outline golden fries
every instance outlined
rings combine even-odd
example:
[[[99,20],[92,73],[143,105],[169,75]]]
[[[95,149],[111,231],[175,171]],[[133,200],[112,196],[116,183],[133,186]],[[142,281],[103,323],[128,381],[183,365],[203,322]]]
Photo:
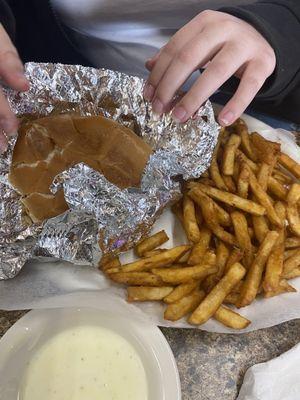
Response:
[[[287,155],[283,153],[281,153],[279,157],[279,163],[284,167],[297,178],[300,179],[300,165]]]
[[[194,245],[192,249],[189,257],[187,263],[190,265],[195,265],[200,263],[209,246],[209,244],[211,240],[212,233],[209,229],[204,227],[200,232],[200,239],[198,243]]]
[[[291,238],[287,238],[285,242],[285,247],[288,249],[300,247],[300,238],[298,237],[289,237]]]
[[[194,310],[199,304],[204,297],[206,292],[197,289],[193,291],[193,292],[177,301],[173,303],[168,305],[165,311],[164,316],[166,320],[176,321],[180,319],[186,315]]]
[[[284,274],[286,274],[292,271],[298,267],[300,267],[300,249],[298,250],[284,262],[283,266],[283,270]]]
[[[113,256],[104,256],[99,265],[108,278],[116,282],[127,286],[128,301],[158,301],[166,307],[164,317],[172,322],[186,316],[191,324],[199,325],[212,318],[230,328],[244,330],[251,322],[223,304],[230,304],[238,308],[248,305],[257,297],[267,299],[285,293],[292,293],[297,291],[287,280],[300,276],[300,183],[296,181],[300,176],[300,166],[289,157],[280,153],[280,145],[267,140],[255,132],[249,135],[247,126],[243,120],[239,119],[230,127],[222,128],[218,143],[214,151],[210,168],[200,178],[183,183],[183,198],[172,206],[172,210],[181,222],[190,245],[179,246],[167,250],[160,247],[168,238],[163,231],[141,241],[136,247],[136,252],[141,259],[122,266],[119,259]]]
[[[196,243],[200,240],[200,232],[196,216],[194,203],[191,198],[186,195],[185,194],[183,201],[183,223],[184,227],[187,237],[191,242]]]
[[[227,243],[234,245],[236,241],[233,235],[223,229],[219,223],[216,213],[213,201],[200,190],[196,188],[197,192],[195,198],[192,192],[192,197],[196,199],[197,202],[200,206],[202,211],[203,217],[207,225],[212,232],[219,238]]]
[[[155,255],[159,254],[167,250],[168,249],[153,249],[155,250],[148,251],[143,254],[143,257],[146,258],[151,257]]]
[[[162,244],[168,241],[169,239],[165,231],[161,231],[139,242],[135,248],[136,254],[141,257],[147,252],[153,250]]]
[[[221,305],[212,317],[226,326],[233,329],[243,329],[247,327],[250,323],[251,321],[230,309],[226,307],[222,306]]]
[[[249,183],[249,174],[247,166],[243,163],[241,166],[240,175],[239,173],[237,188],[237,194],[241,197],[246,199],[248,197]]]
[[[112,268],[114,268],[119,269],[121,265],[120,261],[118,257],[112,257],[108,255],[103,257],[102,258],[99,264],[99,268],[103,270],[104,272]]]
[[[241,142],[241,140],[240,136],[234,134],[229,137],[229,138],[224,148],[223,160],[223,164],[222,168],[224,176],[225,175],[233,175],[234,171],[234,164],[236,151],[239,146]]]
[[[298,184],[294,183],[291,187],[289,192],[287,196],[287,203],[288,201],[287,210],[287,218],[289,222],[289,226],[291,231],[297,236],[300,237],[300,213],[299,209],[300,203],[300,184]]]
[[[266,211],[264,207],[258,204],[253,201],[247,200],[236,195],[227,192],[223,192],[218,189],[203,185],[199,183],[189,191],[189,195],[196,201],[200,191],[215,199],[237,208],[254,215],[264,215]]]
[[[199,286],[199,281],[195,280],[193,280],[186,283],[183,283],[179,285],[169,294],[163,299],[165,303],[170,304],[181,299],[190,293]]]
[[[282,280],[281,280],[276,290],[272,291],[265,292],[264,297],[267,298],[273,297],[283,293],[292,292],[296,292],[297,290],[292,286],[284,279]]]
[[[266,213],[271,222],[277,226],[282,227],[283,223],[278,216],[276,212],[268,195],[267,194],[259,184],[253,172],[252,172],[249,167],[248,172],[249,170],[249,183],[252,190],[259,203],[266,209]]]
[[[137,286],[132,286],[127,288],[127,301],[129,302],[140,301],[157,301],[161,300],[173,291],[173,287],[157,287]]]
[[[234,211],[236,212],[231,213],[231,217],[233,224],[235,233],[240,249],[244,251],[245,266],[248,267],[252,264],[254,256],[253,247],[251,243],[251,239],[249,235],[247,220],[243,213],[238,211]]]
[[[221,189],[222,190],[227,190],[227,187],[220,173],[217,161],[217,155],[220,145],[220,141],[218,141],[217,145],[214,151],[211,163],[210,169],[209,169],[211,177],[215,184],[217,188]]]
[[[202,264],[189,267],[177,268],[166,268],[162,269],[156,268],[151,272],[160,277],[162,281],[167,283],[174,284],[179,284],[193,280],[202,279],[211,274],[215,273],[218,269],[216,267],[209,264]]]
[[[144,258],[122,266],[121,271],[125,272],[142,271],[146,271],[150,270],[154,268],[162,267],[166,267],[172,264],[180,258],[184,254],[190,249],[190,245],[184,245],[182,246],[178,246],[174,248],[148,258]]]
[[[225,298],[230,292],[235,285],[243,278],[246,272],[245,268],[241,264],[237,263],[231,266],[229,270],[219,282],[204,299],[192,314],[189,319],[189,323],[198,325],[204,323],[211,317],[212,317],[221,305]]]
[[[228,258],[225,267],[225,273],[228,272],[228,271],[232,265],[236,263],[241,261],[244,255],[244,253],[241,249],[237,248],[233,248],[233,249]]]
[[[157,275],[147,272],[118,272],[109,275],[110,279],[117,283],[119,283],[134,286],[165,286],[165,284]]]
[[[251,303],[255,298],[259,289],[264,268],[270,254],[279,236],[278,232],[274,231],[270,231],[267,235],[264,240],[261,244],[256,255],[253,263],[247,273],[246,278],[241,290],[241,294],[239,302],[239,306],[242,307],[247,305]]]

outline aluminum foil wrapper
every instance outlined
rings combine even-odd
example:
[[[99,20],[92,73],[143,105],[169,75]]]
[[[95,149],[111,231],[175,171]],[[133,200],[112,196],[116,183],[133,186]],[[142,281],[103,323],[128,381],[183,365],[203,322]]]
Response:
[[[143,174],[140,188],[130,188],[122,190],[110,183],[104,176],[83,164],[78,164],[56,177],[50,189],[54,192],[62,187],[69,207],[68,211],[39,225],[29,225],[24,217],[19,194],[10,185],[7,177],[9,170],[15,139],[10,139],[8,151],[0,158],[0,211],[1,215],[0,238],[0,279],[12,278],[17,274],[28,259],[38,257],[65,260],[77,264],[96,265],[103,252],[119,253],[132,247],[141,237],[147,233],[166,205],[180,197],[180,179],[198,178],[208,167],[220,128],[215,121],[212,107],[209,101],[200,109],[195,117],[182,125],[175,123],[167,113],[160,120],[154,117],[150,104],[144,101],[142,93],[144,83],[142,79],[109,70],[54,64],[27,63],[26,74],[31,84],[30,92],[22,93],[5,90],[13,111],[18,115],[30,114],[36,117],[58,113],[75,112],[86,116],[100,114],[113,119],[131,128],[152,147],[153,152]]]

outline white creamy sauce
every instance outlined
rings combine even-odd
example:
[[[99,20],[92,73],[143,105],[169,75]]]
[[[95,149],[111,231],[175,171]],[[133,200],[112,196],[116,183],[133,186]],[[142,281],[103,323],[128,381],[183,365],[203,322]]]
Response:
[[[53,337],[40,348],[29,363],[24,379],[19,400],[147,400],[149,396],[145,371],[141,359],[133,346],[122,337],[110,330],[94,326],[81,326],[62,332]]]

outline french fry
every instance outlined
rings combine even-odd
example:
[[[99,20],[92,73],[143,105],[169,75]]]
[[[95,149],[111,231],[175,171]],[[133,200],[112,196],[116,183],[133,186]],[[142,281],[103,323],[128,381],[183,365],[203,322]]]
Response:
[[[116,273],[110,274],[110,279],[117,283],[119,283],[134,286],[154,286],[156,287],[161,286],[165,286],[165,284],[157,275],[147,272],[118,272]]]
[[[155,268],[151,272],[160,277],[162,281],[172,284],[176,285],[187,282],[191,280],[195,280],[202,279],[211,274],[215,273],[217,270],[216,266],[213,266],[207,263],[193,266],[189,267],[179,268]]]
[[[190,293],[198,287],[199,287],[199,281],[195,280],[193,280],[186,283],[183,283],[174,288],[172,292],[165,297],[163,299],[165,303],[170,304],[181,299]]]
[[[283,153],[281,153],[279,157],[279,163],[284,167],[296,177],[299,179],[300,179],[300,165],[287,155]]]
[[[266,211],[263,206],[252,201],[245,199],[233,194],[227,192],[223,192],[218,189],[203,185],[199,183],[188,193],[197,203],[197,199],[199,195],[199,192],[203,192],[209,196],[215,199],[254,215],[264,215]]]
[[[244,251],[238,248],[234,248],[229,255],[225,267],[225,273],[227,273],[231,266],[235,264],[236,263],[241,261],[244,255]]]
[[[168,249],[163,249],[159,248],[161,249],[156,249],[149,251],[145,252],[143,255],[143,257],[147,258],[162,253]]]
[[[99,268],[103,270],[102,271],[106,272],[108,270],[112,268],[116,268],[119,269],[121,265],[120,261],[118,257],[113,257],[112,259],[111,255],[107,255],[103,257],[102,258],[99,264]]]
[[[251,239],[255,238],[254,237],[254,229],[250,227],[248,227],[248,232]]]
[[[183,225],[183,214],[182,205],[182,201],[179,201],[175,203],[171,206],[171,209],[173,213],[179,220]]]
[[[212,232],[219,238],[225,242],[234,245],[236,241],[233,235],[223,229],[219,224],[216,214],[215,210],[214,205],[211,199],[200,190],[197,187],[191,190],[197,190],[196,195],[192,194],[193,199],[200,205],[202,212],[203,217],[207,225]]]
[[[225,298],[231,291],[234,286],[243,278],[246,272],[245,268],[240,264],[236,262],[229,270],[213,289],[210,292],[199,305],[189,318],[189,322],[192,324],[199,325],[204,323],[211,317],[212,317],[221,305]]]
[[[279,237],[276,244],[273,249],[272,253],[271,253],[266,265],[266,270],[264,279],[263,283],[263,287],[265,292],[269,292],[275,291],[278,287],[280,279],[281,274],[283,269],[284,253],[284,232],[283,230],[279,233]]]
[[[217,156],[220,145],[220,141],[219,140],[214,150],[213,155],[211,162],[211,165],[209,169],[210,175],[215,184],[218,188],[223,190],[227,190],[227,187],[220,173],[218,164],[217,160]]]
[[[202,283],[202,287],[204,288],[206,292],[208,292],[216,285],[223,275],[225,270],[227,260],[228,260],[229,255],[229,251],[225,244],[224,243],[220,241],[217,245],[216,254],[216,263],[217,269],[218,269],[216,273],[208,276],[205,279]]]
[[[129,302],[140,301],[157,301],[161,300],[173,291],[173,287],[157,287],[137,286],[131,286],[127,288],[127,301]]]
[[[285,248],[288,249],[300,247],[300,238],[298,237],[290,237],[286,239],[285,244]]]
[[[300,267],[300,249],[298,250],[284,262],[283,267],[283,271],[285,275],[298,267]]]
[[[199,304],[204,297],[206,292],[197,289],[193,291],[193,292],[177,301],[167,306],[164,315],[164,319],[172,321],[176,321],[180,319],[186,315],[194,310]]]
[[[287,273],[283,272],[282,277],[283,278],[288,280],[291,279],[295,278],[300,276],[300,269],[299,267]]]
[[[241,164],[244,163],[255,173],[257,173],[259,169],[259,166],[247,157],[243,152],[238,149],[237,148],[236,155],[238,160]]]
[[[278,288],[283,268],[284,255],[285,227],[277,229],[279,236],[267,262],[266,267],[265,274],[263,282],[263,288],[265,292],[275,292]],[[283,221],[285,220],[286,210],[284,204],[280,202],[277,202],[274,207],[280,219]]]
[[[233,179],[236,185],[238,184],[238,181],[240,173],[240,168],[239,163],[236,159],[235,161],[234,168]]]
[[[253,172],[248,167],[249,175],[249,183],[252,190],[257,200],[266,210],[266,212],[267,216],[272,223],[279,227],[282,227],[283,223],[282,222],[278,216],[268,195],[267,194],[259,184]]]
[[[229,213],[228,213],[218,204],[212,200],[215,211],[218,221],[221,226],[231,226],[231,221]]]
[[[279,283],[279,284],[276,290],[272,291],[269,291],[264,294],[264,297],[267,298],[273,297],[283,293],[293,292],[297,292],[297,290],[292,286],[284,279],[282,279]]]
[[[229,138],[226,144],[225,143],[223,158],[222,171],[224,175],[233,175],[234,171],[234,164],[236,151],[239,146],[241,142],[241,140],[240,136],[234,134],[229,137]]]
[[[223,179],[226,185],[230,192],[235,193],[236,193],[236,186],[234,181],[232,177],[231,176],[227,176],[225,175],[224,174]]]
[[[274,165],[276,162],[280,152],[280,147],[281,147],[279,143],[270,141],[265,139],[259,134],[256,132],[252,132],[250,138],[252,145],[257,156],[258,160],[269,165]]]
[[[239,305],[241,307],[245,306],[251,303],[255,298],[259,289],[260,284],[265,265],[272,250],[279,236],[278,232],[274,231],[270,231],[266,236],[259,248],[252,265],[248,271],[246,276],[245,281],[242,287],[240,296]]]
[[[203,219],[200,207],[196,204],[195,205],[194,204],[195,208],[196,221],[199,227],[202,225],[203,221]]]
[[[251,239],[249,235],[247,220],[244,214],[238,211],[234,211],[236,212],[231,213],[231,217],[233,224],[235,233],[239,246],[244,252],[244,257],[245,265],[249,268],[252,263],[254,258],[253,247],[251,243]]]
[[[184,227],[187,237],[191,242],[196,243],[200,240],[200,232],[196,217],[195,208],[195,207],[194,203],[192,199],[186,195],[184,195],[183,202],[183,218],[184,224],[183,222]]]
[[[252,216],[253,226],[255,236],[259,243],[261,243],[264,239],[269,231],[269,229],[267,221],[265,217],[266,216]]]
[[[190,249],[190,245],[185,245],[181,246],[178,246],[148,258],[144,258],[122,266],[120,270],[124,272],[143,271],[147,271],[153,268],[166,267],[172,264],[180,258],[184,254]]]
[[[177,264],[187,264],[191,253],[190,249],[189,251],[185,253],[182,257],[179,258],[177,262],[179,263]]]
[[[284,187],[281,183],[277,181],[274,177],[270,176],[268,182],[268,191],[270,192],[277,197],[282,200],[285,200],[288,192],[288,189]]]
[[[146,238],[138,243],[135,248],[136,254],[141,257],[147,252],[155,249],[156,248],[169,240],[169,238],[164,230],[161,231],[151,236]]]
[[[286,260],[293,255],[297,253],[296,252],[300,249],[296,248],[294,249],[289,249],[284,252],[284,261]]]
[[[223,242],[219,242],[217,246],[216,253],[216,265],[218,269],[217,274],[218,279],[220,279],[223,275],[225,270],[226,264],[228,260],[230,253],[229,249],[228,248]]]
[[[241,136],[241,147],[244,152],[248,158],[255,162],[257,162],[257,157],[251,143],[247,127],[246,129],[241,130],[240,134]]]
[[[282,168],[278,167],[276,167],[273,172],[273,175],[275,179],[284,184],[289,184],[293,183],[293,178],[285,172]]]
[[[160,276],[166,282],[170,283],[179,284],[188,282],[192,280],[200,280],[213,273],[216,272],[217,269],[215,265],[216,263],[216,255],[211,251],[207,251],[204,260],[199,265],[181,267],[179,266],[174,267],[174,265],[170,268],[157,268],[152,270],[152,272]]]
[[[228,294],[225,298],[223,302],[225,304],[231,304],[235,305],[239,303],[238,302],[240,295],[239,293],[232,292]]]
[[[226,307],[222,306],[220,306],[213,316],[213,318],[217,320],[217,321],[230,328],[237,329],[245,329],[251,322],[251,321],[230,309]]]
[[[259,184],[264,191],[267,191],[269,178],[271,174],[272,170],[272,168],[270,165],[263,162],[260,167],[259,172],[258,170],[257,180]]]
[[[287,196],[287,218],[289,223],[289,227],[292,232],[297,236],[300,237],[300,213],[299,209],[300,199],[300,184],[294,183],[291,187]]]
[[[243,164],[241,165],[240,174],[238,180],[237,188],[237,192],[239,196],[246,199],[248,197],[249,183],[249,175],[248,168]]]
[[[200,232],[200,239],[198,243],[194,244],[191,251],[190,256],[187,262],[190,265],[195,265],[200,263],[209,246],[210,240],[211,242],[212,233],[208,228],[204,227],[203,227]]]

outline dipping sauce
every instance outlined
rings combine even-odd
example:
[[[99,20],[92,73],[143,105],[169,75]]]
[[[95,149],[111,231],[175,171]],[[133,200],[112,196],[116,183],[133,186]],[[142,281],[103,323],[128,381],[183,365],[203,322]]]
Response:
[[[61,332],[52,338],[39,349],[30,362],[26,371],[19,400],[148,400],[148,391],[146,375],[141,359],[134,347],[121,336],[110,330],[95,326],[80,326],[75,328]]]

